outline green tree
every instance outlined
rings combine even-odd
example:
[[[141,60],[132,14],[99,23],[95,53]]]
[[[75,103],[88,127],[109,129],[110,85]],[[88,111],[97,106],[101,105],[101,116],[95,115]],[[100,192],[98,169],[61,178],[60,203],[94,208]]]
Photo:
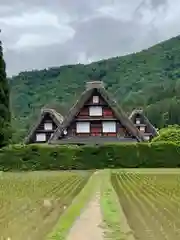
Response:
[[[169,125],[168,127],[164,128],[162,128],[159,132],[159,136],[155,137],[152,141],[154,142],[158,142],[167,141],[176,142],[180,143],[180,126],[178,125]]]
[[[7,145],[10,139],[11,135],[10,121],[11,121],[10,111],[9,98],[9,86],[8,81],[6,75],[6,68],[5,63],[3,57],[3,51],[1,41],[0,42],[0,147],[2,147],[5,145]]]

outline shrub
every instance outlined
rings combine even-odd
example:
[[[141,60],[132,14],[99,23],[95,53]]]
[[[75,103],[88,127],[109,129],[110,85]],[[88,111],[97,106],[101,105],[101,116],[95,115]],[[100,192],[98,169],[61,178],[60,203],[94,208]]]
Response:
[[[160,130],[160,135],[156,137],[151,141],[155,142],[166,141],[170,142],[168,141],[176,142],[180,143],[180,128],[170,127],[166,128]]]
[[[36,145],[11,145],[0,150],[0,171],[15,171],[22,170],[20,171],[37,170],[76,170],[91,169],[114,168],[144,168],[167,167],[167,168],[174,167],[180,167],[180,145],[172,142],[163,142],[159,143],[153,142],[151,143],[125,144],[108,144],[100,146],[68,146]]]

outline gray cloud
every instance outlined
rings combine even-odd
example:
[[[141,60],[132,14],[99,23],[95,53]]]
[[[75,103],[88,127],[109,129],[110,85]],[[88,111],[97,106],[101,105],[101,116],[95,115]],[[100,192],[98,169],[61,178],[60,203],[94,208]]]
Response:
[[[163,5],[163,6],[167,4],[167,0],[150,0],[150,3],[153,8],[156,8]]]
[[[46,68],[52,66],[56,66],[80,62],[85,63],[89,61],[131,53],[148,47],[158,42],[179,34],[180,30],[178,23],[180,20],[180,4],[179,0],[93,0],[90,1],[86,0],[55,0],[51,1],[47,0],[26,0],[22,1],[18,0],[0,0],[0,27],[2,30],[1,38],[4,46],[4,54],[7,65],[8,74],[14,74],[24,70]]]
[[[142,27],[137,24],[132,22],[124,22],[122,21],[105,17],[101,18],[94,19],[90,21],[79,24],[76,28],[76,33],[73,39],[73,42],[80,52],[86,52],[89,58],[93,58],[93,56],[97,57],[100,56],[107,57],[117,55],[119,54],[119,51],[123,54],[130,52],[134,50],[134,42],[136,39],[136,31]],[[98,29],[95,31],[94,30],[94,28]]]

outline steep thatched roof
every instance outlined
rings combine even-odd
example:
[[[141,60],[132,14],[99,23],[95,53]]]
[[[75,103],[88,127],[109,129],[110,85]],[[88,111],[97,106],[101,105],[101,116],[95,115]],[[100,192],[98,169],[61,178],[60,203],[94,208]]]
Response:
[[[59,102],[52,102],[50,103],[49,103],[45,105],[44,106],[42,109],[50,109],[54,110],[58,113],[60,113],[60,115],[64,117],[65,116],[66,116],[69,110],[69,103],[68,105],[62,104],[57,103]]]
[[[144,123],[149,129],[152,135],[152,136],[156,136],[158,135],[158,131],[156,129],[151,123],[149,120],[144,114],[142,109],[136,109],[134,110],[133,110],[129,117],[130,120],[134,123],[136,118],[138,117],[136,116],[140,116]]]
[[[123,111],[117,104],[116,102],[105,89],[103,85],[104,84],[92,84],[93,82],[91,84],[92,88],[87,84],[88,86],[84,92],[81,95],[79,99],[70,110],[66,117],[65,118],[62,125],[61,124],[50,139],[49,142],[57,141],[58,139],[61,135],[64,129],[68,127],[85,103],[91,96],[93,93],[96,89],[99,93],[109,105],[114,112],[117,119],[121,121],[121,122],[129,131],[138,141],[142,141],[144,140],[143,136],[140,131],[139,131],[128,117]]]
[[[56,110],[47,108],[45,108],[45,107],[41,109],[41,112],[37,121],[34,126],[30,130],[28,135],[25,139],[25,144],[28,144],[30,141],[32,136],[38,127],[42,120],[46,114],[49,114],[54,122],[57,126],[58,128],[62,123],[64,118],[63,117],[60,113],[56,112]]]

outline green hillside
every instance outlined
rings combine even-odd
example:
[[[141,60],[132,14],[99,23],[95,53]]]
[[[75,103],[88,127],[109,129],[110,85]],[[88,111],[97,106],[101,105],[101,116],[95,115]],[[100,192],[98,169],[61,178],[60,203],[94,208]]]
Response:
[[[33,71],[23,72],[16,76],[10,79],[11,91],[11,100],[13,115],[13,125],[15,130],[14,139],[19,140],[26,132],[29,127],[33,122],[41,107],[46,104],[51,104],[60,103],[66,110],[70,106],[79,95],[84,88],[84,83],[89,80],[102,79],[106,84],[107,88],[128,113],[133,107],[143,107],[149,117],[157,127],[162,127],[169,124],[180,123],[180,36],[167,41],[163,42],[148,49],[135,54],[131,54],[126,56],[113,58],[96,62],[86,65],[81,64],[64,66],[37,71]]]

